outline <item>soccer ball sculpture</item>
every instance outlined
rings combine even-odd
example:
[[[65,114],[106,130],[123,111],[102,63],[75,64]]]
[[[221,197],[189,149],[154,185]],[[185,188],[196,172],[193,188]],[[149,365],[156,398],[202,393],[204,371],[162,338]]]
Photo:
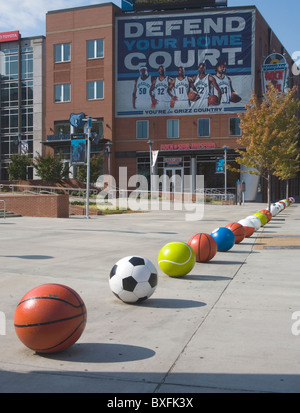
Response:
[[[109,282],[110,289],[115,295],[119,299],[126,303],[138,303],[146,300],[153,294],[157,286],[158,280],[157,271],[154,265],[146,258],[138,256],[128,256],[119,260],[113,267],[110,273]]]

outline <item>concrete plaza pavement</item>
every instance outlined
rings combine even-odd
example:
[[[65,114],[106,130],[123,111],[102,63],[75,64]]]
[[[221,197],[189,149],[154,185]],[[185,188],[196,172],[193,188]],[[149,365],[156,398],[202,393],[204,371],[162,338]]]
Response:
[[[23,217],[1,219],[0,224],[0,306],[2,325],[0,339],[0,393],[32,392],[121,393],[195,393],[300,392],[300,337],[297,326],[297,314],[300,310],[300,224],[299,205],[293,204],[271,220],[266,226],[227,252],[220,252],[208,263],[197,263],[191,273],[181,278],[170,278],[159,269],[157,259],[159,251],[167,242],[179,240],[187,242],[191,236],[199,232],[210,233],[216,228],[241,219],[265,208],[265,204],[247,203],[243,205],[205,205],[203,218],[197,221],[186,221],[186,210],[158,211],[131,214],[60,219]],[[19,301],[27,291],[41,284],[54,282],[68,285],[79,293],[86,304],[88,315],[86,328],[78,342],[63,352],[40,356],[23,345],[16,336],[13,323],[15,309]],[[109,290],[108,277],[114,263],[126,255],[140,255],[152,260],[159,273],[158,287],[151,298],[139,305],[128,305],[117,299]]]

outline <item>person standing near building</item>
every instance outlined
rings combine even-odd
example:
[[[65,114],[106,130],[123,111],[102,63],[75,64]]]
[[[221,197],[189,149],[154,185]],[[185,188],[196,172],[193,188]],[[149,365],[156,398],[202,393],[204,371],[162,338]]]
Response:
[[[225,62],[218,62],[215,69],[216,70],[216,74],[214,77],[219,88],[220,88],[222,95],[220,104],[228,104],[232,102],[237,103],[241,100],[241,97],[235,93],[235,92],[232,85],[232,81],[230,77],[226,75],[226,67],[227,67]],[[214,94],[218,96],[218,91],[214,88]]]
[[[208,100],[210,93],[212,89],[216,90],[218,99],[217,104],[219,104],[221,100],[222,93],[218,85],[214,76],[210,75],[206,73],[206,67],[205,63],[200,63],[198,67],[198,74],[193,77],[194,85],[197,91],[197,96],[193,100],[192,104],[194,108],[208,107]]]
[[[147,109],[151,107],[152,99],[151,101],[150,90],[152,82],[151,77],[152,76],[148,75],[147,67],[141,67],[139,70],[140,76],[136,79],[132,95],[132,103],[134,109]]]
[[[197,93],[196,89],[191,78],[185,76],[184,68],[181,65],[178,69],[178,76],[170,82],[170,90],[173,97],[172,98],[170,103],[171,107],[180,108],[186,108],[190,107],[190,101],[188,95],[189,91],[192,90]]]
[[[170,88],[171,78],[165,74],[165,68],[161,65],[158,69],[158,76],[152,80],[152,84],[150,89],[150,93],[152,101],[152,108],[163,109],[169,108],[171,99]]]

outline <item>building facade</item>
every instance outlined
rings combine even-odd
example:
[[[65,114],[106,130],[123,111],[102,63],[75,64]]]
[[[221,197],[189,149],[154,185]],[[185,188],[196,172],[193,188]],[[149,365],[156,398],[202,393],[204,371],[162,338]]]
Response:
[[[26,154],[32,159],[37,153],[42,154],[43,148],[42,142],[44,134],[45,108],[45,37],[41,36],[22,38],[18,30],[12,32],[0,33],[0,87],[1,91],[0,98],[0,139],[1,143],[0,154],[1,174],[0,179],[5,180],[9,179],[7,171],[7,167],[13,154]],[[34,171],[32,167],[28,167],[28,179],[34,178]]]
[[[108,141],[110,150],[105,171],[113,175],[118,187],[120,167],[127,167],[128,179],[138,173],[147,177],[150,186],[150,174],[171,178],[175,175],[189,178],[179,190],[197,191],[195,176],[204,175],[205,188],[224,188],[224,158],[234,166],[238,138],[241,134],[238,115],[244,111],[253,91],[262,98],[261,70],[267,56],[274,54],[286,55],[287,64],[291,67],[292,62],[281,43],[255,7],[215,8],[125,13],[112,3],[47,12],[46,21],[46,115],[45,146],[56,153],[62,152],[67,162],[71,157],[71,134],[79,131],[70,126],[70,114],[82,113],[93,118],[93,131]],[[243,174],[242,179],[246,181],[246,200],[253,201],[261,199],[261,182],[255,175]],[[234,190],[237,181],[242,177],[235,172],[228,172],[226,186]],[[105,152],[106,145],[92,145],[92,153]],[[299,79],[290,76],[285,81],[291,88]],[[162,178],[155,189],[166,189]],[[294,190],[299,191],[299,186],[296,182]]]

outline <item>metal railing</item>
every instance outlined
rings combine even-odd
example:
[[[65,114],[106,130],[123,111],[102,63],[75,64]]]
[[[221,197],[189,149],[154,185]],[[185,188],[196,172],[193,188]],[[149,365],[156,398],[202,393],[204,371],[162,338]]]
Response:
[[[208,188],[204,189],[196,190],[196,194],[201,196],[205,198],[210,198],[215,200],[224,201],[234,201],[235,199],[235,188],[227,188],[227,192],[225,194],[224,188]]]
[[[3,184],[0,184],[0,193],[4,189],[8,189],[8,192],[14,193],[16,192],[20,193],[49,194],[55,194],[63,192],[68,194],[71,196],[75,192],[77,197],[84,197],[86,194],[86,189],[82,188],[57,187],[45,186],[35,186],[27,185],[11,184],[7,185]],[[90,194],[95,195],[99,192],[94,189],[90,189]]]

